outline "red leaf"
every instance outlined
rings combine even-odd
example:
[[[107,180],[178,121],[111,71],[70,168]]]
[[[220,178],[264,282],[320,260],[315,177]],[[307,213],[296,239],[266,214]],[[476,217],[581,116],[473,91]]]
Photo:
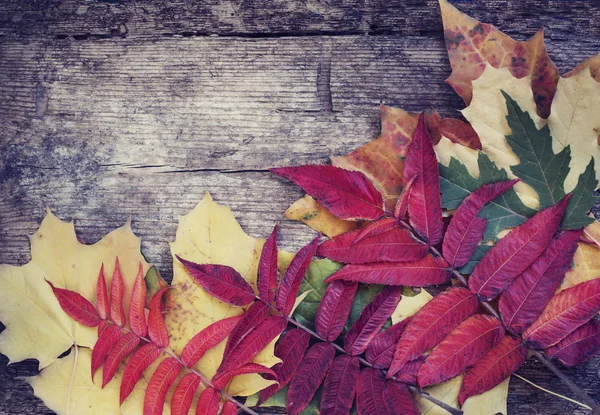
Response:
[[[419,286],[436,285],[444,283],[448,280],[449,274],[447,262],[442,258],[436,258],[431,255],[428,255],[423,258],[414,262],[391,263],[383,262],[370,264],[348,265],[344,267],[326,279],[325,282],[328,283],[338,280],[351,281],[373,284],[395,285],[402,286]]]
[[[271,234],[266,241],[263,247],[258,268],[258,283],[259,297],[270,304],[274,303],[276,289],[278,280],[278,259],[277,236],[277,226],[275,226]]]
[[[339,235],[321,244],[317,251],[317,255],[326,257],[332,260],[349,264],[359,264],[386,261],[390,262],[413,261],[423,258],[428,251],[427,246],[412,238],[408,231],[395,227],[385,231],[361,238],[364,229],[359,229]]]
[[[184,364],[189,368],[195,365],[207,351],[218,344],[225,339],[242,319],[242,315],[220,320],[208,326],[195,335],[184,347],[181,354],[181,358]]]
[[[407,318],[375,336],[366,349],[365,357],[368,362],[378,369],[388,369],[392,361],[396,345],[411,318]]]
[[[168,286],[157,291],[152,297],[149,308],[148,323],[148,333],[151,341],[162,348],[167,347],[169,343],[169,337],[162,312],[163,308],[162,298],[164,294],[169,288]]]
[[[199,264],[194,263],[177,256],[177,258],[185,267],[194,280],[213,296],[226,303],[238,306],[244,306],[249,304],[255,299],[255,295],[251,286],[235,269],[225,265]]]
[[[394,218],[383,218],[376,221],[369,223],[363,227],[357,230],[356,236],[351,244],[355,244],[359,243],[362,239],[383,233],[398,227],[398,221]]]
[[[386,405],[383,396],[383,390],[386,385],[385,377],[381,371],[370,368],[366,368],[361,371],[356,384],[356,404],[359,415],[387,415]]]
[[[260,392],[258,403],[259,405],[287,385],[291,380],[302,360],[308,347],[311,335],[302,329],[291,329],[286,332],[276,344],[274,352],[275,356],[281,359],[282,363],[275,366],[273,369],[277,375],[278,384],[271,385]]]
[[[482,150],[482,145],[479,137],[476,132],[470,124],[460,120],[451,118],[446,118],[441,120],[440,125],[440,133],[455,143],[461,144],[470,148],[477,150]]]
[[[296,299],[297,294],[312,258],[314,255],[321,235],[319,234],[313,241],[299,250],[292,260],[280,282],[276,303],[276,309],[286,316],[290,314]]]
[[[401,298],[401,287],[386,287],[383,291],[378,294],[364,309],[354,324],[345,336],[344,341],[344,349],[353,356],[358,355],[364,352],[371,341],[378,333],[396,308]]]
[[[147,334],[147,326],[145,313],[146,289],[142,265],[140,261],[137,275],[133,287],[130,308],[130,314],[129,323],[132,331],[141,337],[145,337]]]
[[[431,245],[435,245],[441,241],[443,233],[443,225],[441,212],[440,179],[437,160],[431,139],[425,123],[424,115],[420,114],[418,125],[404,160],[403,183],[405,187],[408,182],[413,181],[408,202],[408,210],[410,225]]]
[[[91,359],[91,376],[93,382],[94,375],[96,371],[103,363],[112,348],[121,336],[121,328],[114,325],[110,325],[100,335],[93,348]]]
[[[551,299],[539,318],[523,333],[523,337],[533,348],[546,348],[557,343],[579,327],[586,323],[600,311],[600,279],[593,279],[564,290]]]
[[[144,370],[154,362],[160,356],[160,349],[155,345],[151,343],[147,343],[141,347],[132,355],[131,359],[127,362],[120,387],[120,404],[122,404],[132,391],[141,377]]]
[[[548,356],[558,359],[566,366],[570,367],[582,363],[600,352],[600,320],[592,320],[577,329],[555,345],[546,350]]]
[[[520,180],[511,180],[509,181],[486,184],[481,187],[466,197],[461,204],[449,224],[444,237],[443,246],[443,255],[450,265],[456,268],[460,268],[468,262],[476,251],[478,245],[481,241],[486,228],[487,219],[476,217],[485,204],[495,199],[519,181]]]
[[[418,374],[418,383],[421,388],[443,382],[456,376],[475,363],[497,344],[498,344],[504,335],[504,327],[499,319],[486,315],[479,314],[471,317],[463,322],[435,347],[420,368]]]
[[[438,343],[464,320],[474,314],[479,308],[477,297],[464,288],[450,288],[434,298],[422,307],[411,320],[408,324],[402,336],[397,344],[393,360],[388,373],[388,377],[394,376],[407,362],[416,359]]]
[[[488,301],[493,299],[506,289],[511,282],[531,265],[544,250],[549,243],[558,228],[560,221],[570,199],[570,195],[568,195],[555,205],[539,212],[512,231],[498,242],[492,248],[475,267],[469,281],[469,287],[472,292],[484,297]]]
[[[402,383],[416,385],[418,372],[423,363],[425,362],[426,358],[425,356],[421,356],[416,359],[407,362],[394,377],[395,380]]]
[[[77,292],[55,287],[50,281],[46,280],[46,281],[50,286],[62,309],[72,318],[81,324],[90,327],[98,326],[102,321],[93,305],[86,299]]]
[[[411,191],[415,178],[415,177],[411,178],[405,185],[400,195],[395,207],[394,212],[394,217],[399,220],[403,220],[406,215],[408,208],[408,202],[410,198]]]
[[[182,377],[175,390],[171,399],[171,415],[187,415],[191,406],[194,395],[199,386],[201,380],[195,373],[189,373]]]
[[[344,354],[337,357],[333,362],[327,373],[325,380],[321,398],[320,411],[320,415],[342,415],[349,414],[354,400],[356,385],[356,381],[360,373],[360,364],[358,358]]]
[[[466,373],[462,383],[458,399],[459,404],[461,407],[469,397],[483,393],[491,389],[502,382],[523,365],[527,358],[527,349],[520,340],[510,336],[505,336],[498,345],[493,348],[482,358],[473,365]]]
[[[307,407],[326,375],[335,357],[335,348],[329,343],[321,342],[312,346],[306,353],[295,375],[292,379],[288,392],[287,405],[287,411],[288,415],[297,415]]]
[[[342,332],[351,310],[355,294],[358,287],[358,283],[339,281],[335,281],[328,286],[322,298],[317,311],[315,319],[315,329],[320,336],[330,342],[334,342]]]
[[[505,326],[515,333],[522,333],[537,319],[560,285],[566,272],[569,268],[578,245],[581,230],[574,231],[564,231],[554,237],[544,252],[518,277],[512,283],[500,298],[499,307]]]
[[[117,256],[111,284],[110,316],[111,320],[116,324],[122,327],[126,324],[125,309],[124,311],[123,304],[124,292],[125,288],[118,257]]]
[[[237,415],[238,409],[237,405],[230,401],[227,401],[223,406],[221,413],[221,415]]]
[[[99,274],[97,282],[97,292],[96,290],[97,298],[97,310],[99,315],[101,319],[106,320],[109,314],[109,302],[106,283],[104,273],[104,265],[102,264]]]
[[[116,343],[111,350],[104,364],[102,387],[103,388],[111,381],[119,365],[140,343],[140,338],[132,332],[129,332],[122,336]]]
[[[268,317],[246,336],[240,342],[230,353],[227,359],[222,362],[217,372],[220,374],[240,367],[250,361],[274,339],[282,333],[286,326],[287,322],[284,318],[272,315]]]
[[[219,402],[220,396],[219,392],[212,388],[206,388],[201,394],[198,401],[196,409],[196,415],[217,415],[219,410]]]
[[[355,171],[348,171],[337,167],[326,165],[307,165],[303,166],[270,169],[271,172],[294,182],[315,199],[334,215],[342,219],[352,219],[375,220],[381,217],[385,213],[383,209],[383,199],[381,195],[363,173]]]
[[[217,374],[213,377],[212,382],[213,386],[217,389],[222,389],[230,382],[232,378],[239,375],[255,373],[259,373],[268,374],[273,376],[274,380],[277,380],[277,376],[275,372],[271,369],[262,365],[255,363],[249,363],[240,367],[227,372],[221,374]]]
[[[406,385],[392,381],[387,381],[383,391],[383,398],[388,414],[393,415],[420,415],[421,412],[416,405]]]
[[[181,369],[179,362],[174,358],[167,358],[161,362],[149,381],[144,400],[144,415],[163,415],[163,407],[167,392],[177,377]]]
[[[230,334],[227,341],[223,356],[223,360],[228,357],[232,349],[236,347],[242,339],[246,336],[259,324],[267,317],[269,310],[269,306],[262,302],[258,301],[252,304],[241,317],[241,320],[233,327],[229,331]]]

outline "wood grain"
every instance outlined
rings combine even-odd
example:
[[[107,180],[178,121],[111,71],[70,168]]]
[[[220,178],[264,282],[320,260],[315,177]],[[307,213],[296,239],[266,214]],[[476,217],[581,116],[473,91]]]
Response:
[[[326,162],[331,155],[345,153],[378,136],[380,102],[416,111],[435,106],[445,115],[455,115],[463,103],[443,81],[450,74],[436,2],[428,0],[351,2],[334,0],[326,4],[310,0],[299,2],[218,2],[202,5],[189,1],[174,2],[160,1],[8,1],[0,3],[0,195],[0,263],[22,264],[29,260],[28,234],[34,233],[48,204],[63,220],[72,218],[82,239],[92,243],[131,216],[134,230],[141,237],[144,254],[169,278],[172,270],[167,242],[174,239],[178,216],[190,210],[208,189],[218,203],[229,204],[249,235],[266,237],[275,222],[281,222],[282,247],[294,250],[311,239],[313,233],[301,225],[283,220],[283,212],[302,192],[265,172],[268,167],[293,164]],[[525,1],[478,1],[461,3],[457,6],[512,33],[532,34],[540,24],[546,25],[550,53],[563,73],[600,49],[598,1],[533,0],[524,8]],[[0,356],[0,414],[42,414],[48,412],[19,376],[36,374],[35,361],[6,366],[6,359]],[[519,380],[513,380],[509,397],[510,414],[583,414],[587,411],[537,390]],[[573,379],[600,400],[600,359],[566,371]],[[570,394],[546,369],[531,361],[518,373],[559,393]]]

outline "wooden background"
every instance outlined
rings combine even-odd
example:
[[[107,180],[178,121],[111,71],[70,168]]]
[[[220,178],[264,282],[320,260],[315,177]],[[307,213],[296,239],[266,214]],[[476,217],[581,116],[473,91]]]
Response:
[[[92,243],[131,216],[145,254],[170,279],[171,268],[168,242],[174,238],[178,215],[188,212],[209,190],[217,202],[230,205],[246,231],[253,236],[266,236],[288,207],[302,192],[265,172],[268,167],[304,163],[325,163],[331,155],[343,154],[375,138],[379,130],[379,106],[381,102],[413,111],[435,107],[444,115],[454,115],[464,104],[443,81],[451,73],[444,46],[439,6],[435,0],[178,0],[3,0],[0,4],[0,262],[18,265],[29,261],[28,235],[35,231],[47,205],[62,219],[74,218],[80,237]],[[600,50],[600,2],[596,0],[465,0],[454,2],[462,10],[523,40],[544,25],[550,55],[563,73]],[[35,361],[6,366],[7,358],[0,356],[0,414],[50,414],[19,377],[36,374]],[[586,410],[512,379],[508,406],[511,414],[585,414]],[[565,372],[600,401],[600,358]],[[518,373],[558,393],[571,394],[550,372],[532,359]],[[295,249],[311,239],[311,231],[300,225],[283,221],[281,232],[284,248]]]

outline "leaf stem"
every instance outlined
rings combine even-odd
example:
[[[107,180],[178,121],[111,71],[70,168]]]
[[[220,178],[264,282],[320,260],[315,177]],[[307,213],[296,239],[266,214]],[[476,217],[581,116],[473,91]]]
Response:
[[[600,415],[600,405],[581,388],[577,385],[569,378],[560,371],[560,369],[547,359],[545,355],[540,351],[534,349],[530,349],[543,364],[548,368],[567,386],[586,403],[595,414]],[[487,302],[477,296],[479,301],[486,311],[504,323],[498,312]],[[397,222],[403,227],[409,231],[412,237],[421,242],[426,243],[414,233],[412,227],[402,219]],[[454,269],[451,270],[454,276],[459,280],[461,284],[468,288],[468,283],[464,276]],[[441,253],[434,247],[428,245],[430,252],[437,257],[442,257]],[[522,340],[521,336],[517,337]]]
[[[303,330],[315,338],[321,341],[330,343],[339,353],[349,354],[347,351],[335,342],[330,342],[319,335],[319,334],[298,322],[290,316],[285,316],[279,312],[274,305],[256,296],[256,299],[264,303],[283,317],[291,324]],[[413,385],[406,385],[411,392],[419,394],[419,395],[445,410],[451,414],[456,415],[462,415],[464,411],[457,409],[434,397],[428,393]],[[359,362],[367,367],[374,368],[373,365],[363,358],[362,357],[358,357]],[[384,370],[378,369],[385,373],[387,372]]]

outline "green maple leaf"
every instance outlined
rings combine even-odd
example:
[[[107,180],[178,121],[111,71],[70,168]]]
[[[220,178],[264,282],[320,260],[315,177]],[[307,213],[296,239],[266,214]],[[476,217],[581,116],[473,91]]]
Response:
[[[507,172],[503,169],[499,169],[485,153],[479,152],[478,163],[480,173],[479,178],[472,177],[463,163],[452,157],[448,167],[439,164],[441,193],[442,193],[442,207],[446,209],[456,209],[464,198],[484,184],[508,180]],[[523,204],[514,189],[510,189],[503,194],[486,205],[481,211],[478,216],[488,220],[483,240],[491,240],[503,229],[518,226],[535,213],[534,209],[529,208]]]
[[[587,226],[595,220],[586,215],[595,204],[598,198],[593,194],[598,185],[598,181],[595,177],[594,160],[592,157],[584,172],[579,177],[577,185],[573,191],[573,195],[570,201],[566,211],[562,219],[561,225],[562,229],[578,229]]]
[[[512,133],[506,137],[508,143],[520,161],[517,165],[511,166],[512,172],[535,190],[539,196],[540,210],[555,204],[565,196],[563,184],[569,172],[569,165],[571,158],[569,145],[555,155],[552,149],[552,139],[548,125],[538,130],[529,114],[521,109],[517,103],[506,93],[502,91],[506,101],[508,113],[506,118]]]

